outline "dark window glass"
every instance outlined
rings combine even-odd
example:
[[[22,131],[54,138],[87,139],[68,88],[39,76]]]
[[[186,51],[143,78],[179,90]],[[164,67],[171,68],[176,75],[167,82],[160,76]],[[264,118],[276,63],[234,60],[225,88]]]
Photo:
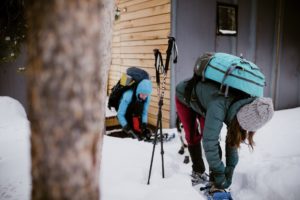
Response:
[[[219,3],[217,5],[217,35],[237,35],[237,7],[236,5],[232,5]]]

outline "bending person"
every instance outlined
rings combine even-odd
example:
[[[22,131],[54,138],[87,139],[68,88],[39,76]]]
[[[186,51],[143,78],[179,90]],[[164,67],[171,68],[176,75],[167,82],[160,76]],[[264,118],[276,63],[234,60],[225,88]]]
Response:
[[[190,101],[186,102],[185,92],[188,81],[183,81],[178,84],[176,88],[176,103],[177,111],[185,132],[192,163],[192,172],[193,178],[197,178],[201,181],[205,182],[207,178],[205,171],[205,166],[202,157],[200,139],[202,142],[210,172],[210,182],[212,183],[211,192],[227,189],[231,184],[235,168],[238,162],[238,149],[241,143],[247,141],[247,143],[252,149],[254,144],[253,137],[256,131],[266,124],[272,117],[274,112],[271,98],[253,98],[246,94],[238,90],[230,89],[227,97],[219,93],[220,84],[213,81],[206,80],[205,82],[200,81],[196,82],[191,93]],[[222,150],[219,144],[219,136],[224,122],[227,126],[226,144],[225,151],[226,163],[222,163]],[[197,118],[200,123],[200,129],[197,128]]]
[[[131,136],[140,140],[150,137],[150,132],[147,126],[148,110],[150,103],[151,96],[152,90],[152,84],[150,80],[144,79],[138,84],[136,88],[130,89],[125,92],[124,93],[121,98],[117,115],[118,120],[123,130],[127,135]]]

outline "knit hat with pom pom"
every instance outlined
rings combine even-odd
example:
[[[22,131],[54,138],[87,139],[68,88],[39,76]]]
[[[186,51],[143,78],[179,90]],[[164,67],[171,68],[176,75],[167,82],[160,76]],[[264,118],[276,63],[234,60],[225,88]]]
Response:
[[[238,111],[237,115],[237,119],[239,123],[239,124],[244,130],[251,131],[255,132],[256,131],[265,125],[272,117],[274,113],[273,103],[271,98],[270,98],[261,97],[256,99],[251,103],[245,105]]]

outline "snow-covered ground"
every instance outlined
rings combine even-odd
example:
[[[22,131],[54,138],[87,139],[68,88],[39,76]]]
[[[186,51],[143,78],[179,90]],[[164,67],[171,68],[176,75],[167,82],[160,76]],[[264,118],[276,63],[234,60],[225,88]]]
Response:
[[[150,185],[147,184],[151,156],[153,145],[131,139],[120,139],[105,136],[103,149],[101,175],[101,200],[180,200],[184,199],[193,200],[205,199],[190,183],[189,176],[191,169],[190,164],[183,164],[183,156],[178,154],[180,142],[177,136],[173,141],[164,144],[164,156],[165,178],[162,178],[162,166],[160,150],[160,144],[156,147]],[[231,191],[235,200],[279,200],[283,199],[294,200],[300,199],[300,142],[300,108],[275,111],[274,118],[255,135],[256,146],[253,152],[249,150],[247,146],[243,145],[240,150],[240,160],[234,175]],[[25,112],[20,103],[10,97],[0,97],[0,200],[6,200],[10,199],[25,200],[30,199],[30,165],[29,124]],[[225,127],[222,131],[221,144],[224,145]],[[168,129],[163,132],[174,132],[176,129]]]

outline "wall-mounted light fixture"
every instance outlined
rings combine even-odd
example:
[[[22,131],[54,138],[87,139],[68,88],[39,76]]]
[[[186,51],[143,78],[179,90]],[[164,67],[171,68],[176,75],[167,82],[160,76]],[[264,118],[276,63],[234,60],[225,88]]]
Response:
[[[115,13],[115,20],[118,20],[120,18],[121,10],[117,7],[116,6]]]

